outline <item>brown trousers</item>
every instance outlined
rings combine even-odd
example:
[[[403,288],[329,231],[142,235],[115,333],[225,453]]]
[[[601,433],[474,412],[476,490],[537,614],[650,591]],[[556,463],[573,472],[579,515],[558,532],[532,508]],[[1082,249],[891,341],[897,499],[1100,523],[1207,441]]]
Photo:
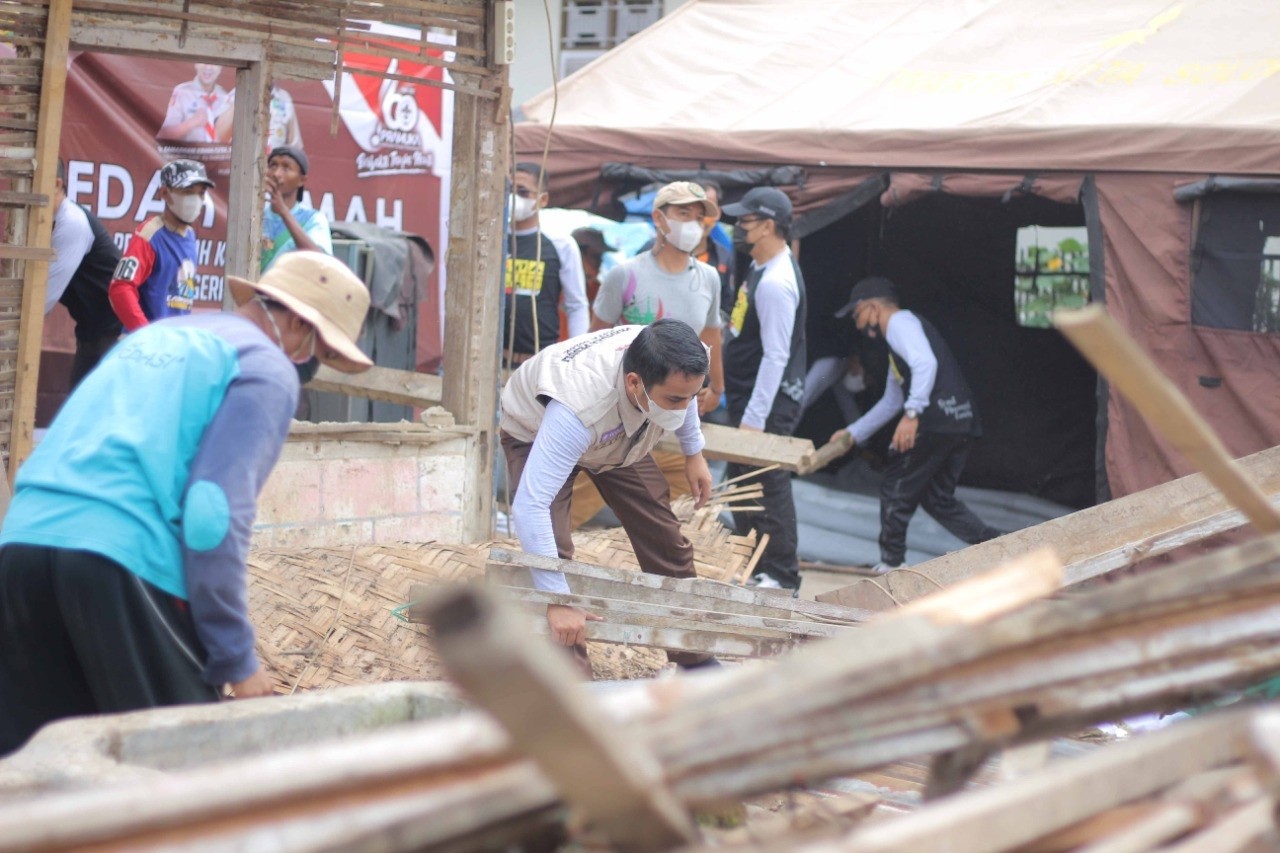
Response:
[[[594,517],[605,504],[605,500],[594,485],[586,471],[577,473],[573,483],[571,502],[571,530],[575,530]],[[651,455],[667,482],[670,499],[690,494],[691,490],[685,475],[685,458],[684,454],[667,451],[653,450]]]
[[[692,546],[671,510],[667,482],[651,455],[634,465],[601,472],[592,472],[575,467],[552,502],[551,519],[559,556],[563,559],[573,559],[574,547],[571,536],[571,510],[574,479],[580,471],[587,475],[624,527],[643,572],[672,577],[695,577]],[[508,479],[512,495],[516,493],[532,444],[520,441],[502,431],[500,438],[508,470]],[[669,651],[668,660],[679,665],[686,666],[704,662],[710,655]],[[575,655],[585,658],[585,649],[574,649]]]

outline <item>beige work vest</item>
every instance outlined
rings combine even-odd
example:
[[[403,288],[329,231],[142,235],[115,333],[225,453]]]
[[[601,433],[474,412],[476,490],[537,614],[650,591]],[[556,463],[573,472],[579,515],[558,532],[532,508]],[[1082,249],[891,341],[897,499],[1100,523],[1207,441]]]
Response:
[[[532,442],[541,424],[547,403],[553,399],[569,407],[592,433],[592,444],[577,464],[593,472],[632,465],[644,458],[666,432],[653,424],[627,398],[624,381],[623,359],[626,349],[645,326],[614,327],[553,345],[522,364],[511,376],[502,392],[500,429],[521,441]]]

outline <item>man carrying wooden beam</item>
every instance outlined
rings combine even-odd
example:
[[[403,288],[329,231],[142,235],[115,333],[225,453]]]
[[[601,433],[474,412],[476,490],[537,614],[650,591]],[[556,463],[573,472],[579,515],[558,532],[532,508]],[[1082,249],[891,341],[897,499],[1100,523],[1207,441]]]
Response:
[[[970,545],[998,537],[1001,533],[982,522],[954,495],[973,439],[982,433],[972,392],[946,342],[928,320],[900,308],[896,287],[885,277],[869,277],[854,285],[849,302],[836,313],[837,318],[852,315],[859,332],[872,339],[882,338],[889,347],[889,368],[884,395],[869,412],[831,437],[834,443],[846,433],[861,445],[902,412],[890,446],[890,456],[881,485],[880,563],[874,569],[878,575],[904,565],[908,523],[920,505],[948,531]]]
[[[341,371],[357,372],[371,365],[356,345],[368,306],[368,290],[341,262],[316,252],[296,252],[282,259],[257,283],[227,277],[238,311],[159,320],[131,334],[114,348],[68,399],[39,446],[21,468],[0,538],[0,756],[16,748],[43,724],[64,717],[215,700],[229,683],[236,698],[270,695],[274,686],[255,655],[254,631],[248,619],[245,565],[258,495],[283,446],[300,387],[294,365],[313,356]]]
[[[644,572],[674,577],[694,577],[693,550],[670,507],[666,482],[650,452],[667,431],[677,434],[685,460],[685,474],[699,507],[710,497],[711,476],[701,452],[704,444],[697,409],[697,394],[706,381],[710,365],[706,349],[690,326],[675,320],[661,320],[650,326],[622,326],[569,340],[546,348],[517,369],[502,392],[501,441],[515,493],[511,510],[520,545],[528,553],[571,560],[574,553],[570,524],[572,484],[578,471],[585,471],[625,528]],[[600,617],[569,606],[548,605],[547,618],[553,640],[570,648],[585,671],[591,671],[584,644],[586,622]],[[572,592],[563,573],[531,569],[536,588],[559,593]],[[711,664],[715,659],[705,655],[668,653],[671,660],[684,668]]]

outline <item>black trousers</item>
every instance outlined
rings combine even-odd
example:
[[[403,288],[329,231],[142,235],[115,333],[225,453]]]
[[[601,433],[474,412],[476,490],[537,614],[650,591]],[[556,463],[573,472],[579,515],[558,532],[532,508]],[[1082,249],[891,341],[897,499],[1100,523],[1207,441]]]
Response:
[[[907,527],[917,508],[922,507],[947,530],[968,544],[976,544],[999,536],[1001,532],[986,525],[954,495],[969,452],[971,437],[966,435],[930,434],[920,432],[914,447],[906,453],[891,451],[882,481],[880,499],[881,529],[879,543],[882,561],[890,565],[901,565],[905,557]]]
[[[220,691],[200,680],[205,655],[184,602],[157,589],[105,557],[89,552],[13,544],[0,548],[0,757],[17,749],[45,723],[67,717],[218,700]]]
[[[759,501],[763,511],[733,514],[735,534],[746,535],[754,529],[758,536],[769,535],[769,540],[755,571],[770,576],[786,589],[799,589],[800,579],[797,552],[798,543],[797,522],[790,472],[776,469],[758,475],[747,482],[758,482],[763,488],[764,495]],[[792,435],[799,418],[799,404],[780,396],[776,401],[765,426],[765,432],[780,435]],[[758,468],[730,462],[726,468],[726,479],[737,477]],[[741,413],[731,413],[731,424],[737,426],[741,419]]]
[[[117,342],[120,334],[120,329],[89,340],[76,339],[76,347],[70,377],[70,389],[74,390],[80,382],[98,363]]]

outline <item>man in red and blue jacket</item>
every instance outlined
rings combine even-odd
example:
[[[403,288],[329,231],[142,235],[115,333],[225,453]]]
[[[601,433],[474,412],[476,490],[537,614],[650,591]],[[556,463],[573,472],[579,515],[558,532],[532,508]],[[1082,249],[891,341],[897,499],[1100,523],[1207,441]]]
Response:
[[[196,295],[196,268],[197,246],[193,224],[202,213],[207,189],[213,186],[201,162],[190,160],[174,160],[161,169],[161,197],[165,204],[164,212],[141,225],[131,239],[115,271],[108,293],[112,307],[127,331],[132,332],[156,320],[189,314]]]

